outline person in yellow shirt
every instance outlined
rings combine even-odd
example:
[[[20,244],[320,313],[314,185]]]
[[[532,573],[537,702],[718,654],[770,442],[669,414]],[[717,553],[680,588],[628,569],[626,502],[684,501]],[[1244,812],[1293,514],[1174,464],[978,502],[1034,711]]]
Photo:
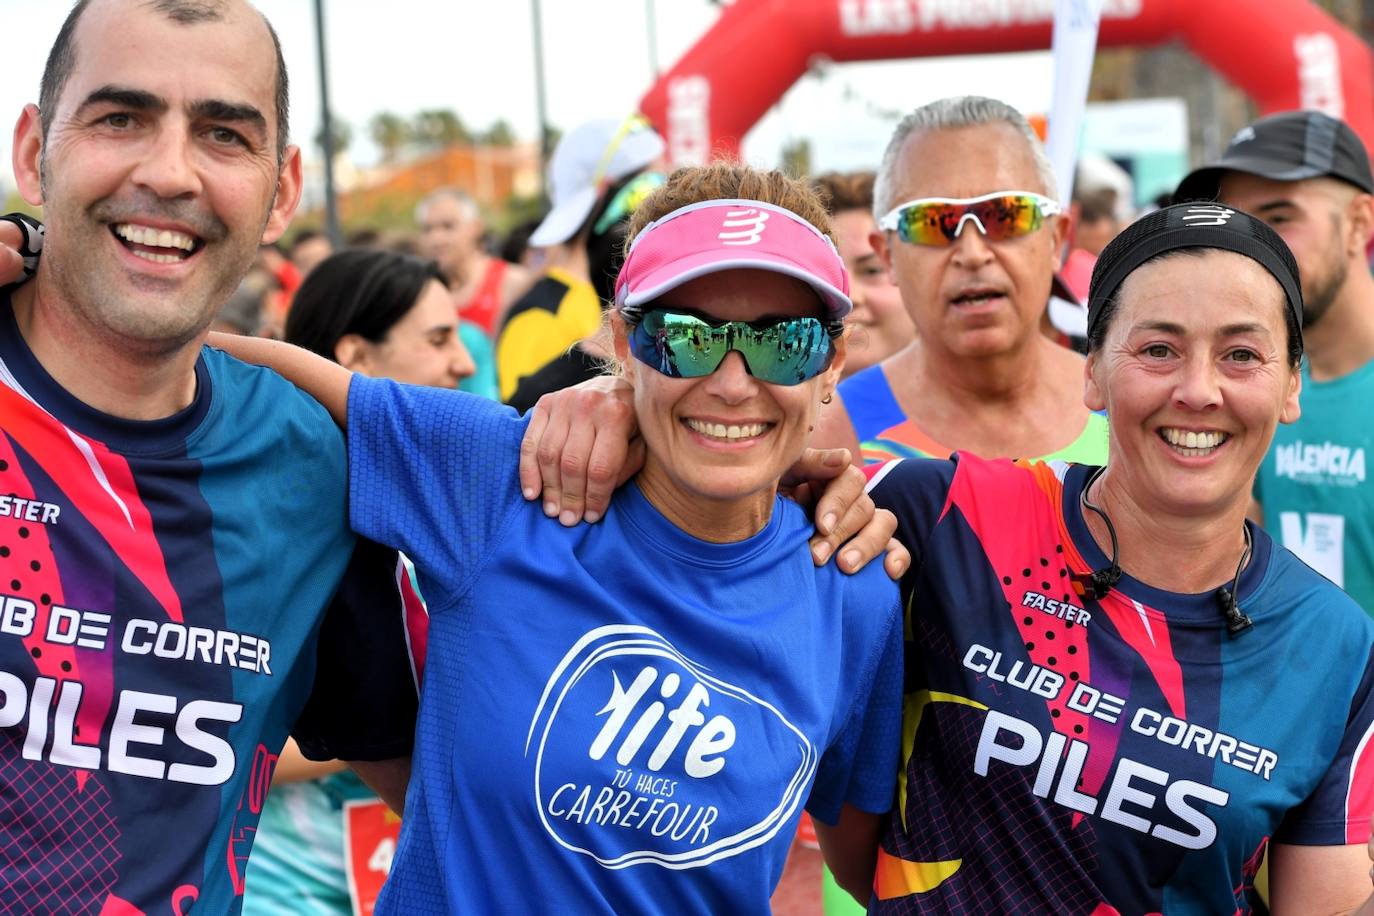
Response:
[[[654,168],[664,154],[664,140],[638,115],[622,121],[598,120],[581,124],[562,137],[548,169],[553,207],[530,238],[530,246],[545,249],[546,273],[509,310],[497,338],[496,353],[500,399],[524,411],[541,395],[599,374],[603,352],[591,338],[602,325],[602,303],[609,299],[620,261],[625,222],[639,200],[664,182],[663,175]]]

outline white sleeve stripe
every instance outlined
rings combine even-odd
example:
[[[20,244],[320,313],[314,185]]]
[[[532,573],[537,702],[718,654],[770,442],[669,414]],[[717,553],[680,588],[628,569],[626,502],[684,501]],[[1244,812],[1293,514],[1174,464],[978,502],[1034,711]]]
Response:
[[[864,492],[869,493],[896,467],[905,459],[894,459],[884,462],[882,465],[873,475],[866,484]]]
[[[415,655],[405,594],[405,585],[410,576],[404,557],[398,552],[395,573],[401,627],[405,638],[408,662],[416,689],[418,695],[420,688],[420,680],[416,664]]]

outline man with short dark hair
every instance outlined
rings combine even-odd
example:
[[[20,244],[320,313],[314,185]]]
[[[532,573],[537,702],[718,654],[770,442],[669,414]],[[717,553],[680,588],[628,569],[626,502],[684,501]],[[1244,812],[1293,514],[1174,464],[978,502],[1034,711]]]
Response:
[[[1354,597],[1368,613],[1374,614],[1374,479],[1366,462],[1374,453],[1374,316],[1374,286],[1366,254],[1374,229],[1374,181],[1365,147],[1347,124],[1318,112],[1304,111],[1269,115],[1240,130],[1220,159],[1187,175],[1176,192],[1177,200],[1215,199],[1263,218],[1283,237],[1298,262],[1303,286],[1306,357],[1302,369],[1302,415],[1295,423],[1280,426],[1256,479],[1255,494],[1264,525],[1290,550]]]
[[[320,406],[280,378],[203,346],[210,323],[255,259],[259,244],[280,238],[300,197],[300,151],[286,142],[286,75],[275,37],[263,16],[240,0],[82,0],[62,28],[42,80],[42,107],[26,106],[15,130],[14,172],[25,200],[44,207],[46,234],[33,280],[0,296],[0,559],[0,912],[237,913],[259,810],[288,727],[319,752],[357,760],[408,755],[415,697],[392,696],[398,726],[332,745],[334,706],[367,694],[337,676],[307,708],[320,635],[376,653],[404,650],[395,554],[378,557],[352,597],[322,618],[354,550],[343,499],[346,484],[343,440]],[[26,252],[39,248],[36,228],[26,227]],[[0,246],[0,271],[13,267],[13,254]],[[1,242],[12,243],[18,227],[7,222]]]

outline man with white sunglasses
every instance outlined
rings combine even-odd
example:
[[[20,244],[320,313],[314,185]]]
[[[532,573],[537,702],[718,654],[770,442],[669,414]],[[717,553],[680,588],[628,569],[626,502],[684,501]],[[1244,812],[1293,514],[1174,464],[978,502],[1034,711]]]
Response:
[[[875,216],[880,226],[871,239],[917,328],[913,344],[845,381],[816,434],[818,442],[853,447],[857,438],[867,462],[918,455],[943,456],[958,448],[990,457],[1044,457],[1099,463],[1106,459],[1106,422],[1082,405],[1082,357],[1054,343],[1046,333],[1046,309],[1068,220],[1057,205],[1053,170],[1036,135],[1019,112],[998,100],[972,96],[943,99],[917,109],[900,122],[882,159],[875,189]]]

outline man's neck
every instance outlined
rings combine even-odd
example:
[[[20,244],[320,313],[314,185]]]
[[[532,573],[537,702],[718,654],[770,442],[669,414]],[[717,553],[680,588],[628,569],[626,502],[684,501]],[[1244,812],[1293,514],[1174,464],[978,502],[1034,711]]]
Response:
[[[162,419],[188,407],[194,401],[196,386],[194,366],[204,336],[168,352],[150,353],[143,343],[131,343],[113,336],[108,330],[89,326],[48,287],[41,272],[39,278],[16,290],[11,299],[19,332],[38,362],[63,389],[87,405],[110,416],[139,421]]]
[[[1326,381],[1350,374],[1374,359],[1374,280],[1362,265],[1353,265],[1336,300],[1316,324],[1304,330],[1305,350],[1313,381]]]
[[[975,406],[984,406],[997,403],[1012,404],[1033,398],[1043,378],[1044,347],[1056,346],[1037,334],[1012,350],[981,358],[956,355],[918,342],[910,346],[897,357],[899,377],[911,378],[923,391],[942,391],[956,401]]]
[[[558,269],[575,278],[590,282],[590,264],[585,245],[581,239],[575,238],[572,242],[551,248],[545,263],[545,269]]]
[[[451,283],[456,287],[464,286],[477,283],[481,277],[489,256],[479,249],[461,258],[457,265],[456,275],[450,278]]]

